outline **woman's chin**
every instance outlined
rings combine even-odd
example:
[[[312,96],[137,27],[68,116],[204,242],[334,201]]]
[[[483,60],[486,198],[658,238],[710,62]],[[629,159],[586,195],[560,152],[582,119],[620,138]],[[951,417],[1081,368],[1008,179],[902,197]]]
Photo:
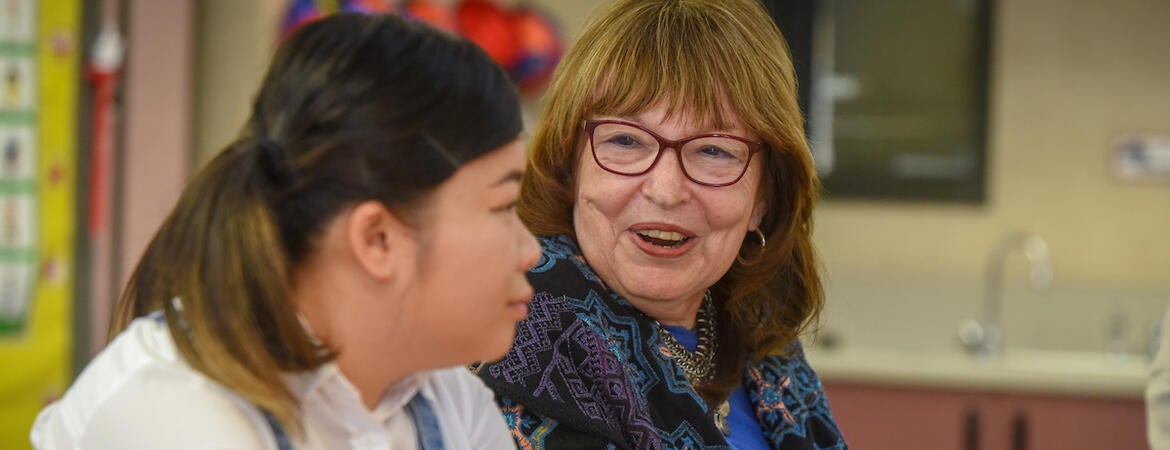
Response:
[[[484,346],[477,353],[476,361],[489,362],[493,362],[502,359],[508,352],[511,348],[516,334],[514,325],[505,333],[501,333],[493,336],[491,340],[483,339]]]
[[[626,288],[622,294],[630,299],[639,299],[651,301],[666,301],[686,297],[690,294],[691,290],[686,289],[688,285],[694,284],[691,279],[665,277],[658,273],[628,278],[623,284]]]

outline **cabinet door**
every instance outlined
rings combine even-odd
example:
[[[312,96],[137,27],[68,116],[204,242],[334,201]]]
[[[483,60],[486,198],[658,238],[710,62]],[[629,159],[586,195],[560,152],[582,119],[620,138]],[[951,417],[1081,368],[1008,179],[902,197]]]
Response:
[[[1141,399],[1120,399],[1003,394],[906,388],[826,381],[825,387],[834,416],[851,448],[870,450],[1065,450],[1074,449],[1147,450],[1144,404]]]
[[[1021,428],[1027,445],[1021,448],[1032,450],[1096,449],[1125,450],[1144,450],[1148,448],[1144,404],[1141,399],[1110,399],[1016,396],[1011,400],[1013,417],[1019,417],[1024,422]]]
[[[957,392],[901,388],[837,382],[826,382],[825,387],[833,413],[850,448],[870,450],[970,450],[979,448],[981,422],[985,422],[980,413],[982,399]]]

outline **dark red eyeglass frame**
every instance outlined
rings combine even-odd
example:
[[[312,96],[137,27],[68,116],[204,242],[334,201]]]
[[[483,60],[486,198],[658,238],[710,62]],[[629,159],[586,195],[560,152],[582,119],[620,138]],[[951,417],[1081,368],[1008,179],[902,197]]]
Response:
[[[734,139],[748,145],[749,154],[742,171],[734,180],[724,183],[708,183],[697,180],[688,173],[680,152],[678,160],[680,169],[689,180],[697,184],[710,187],[722,187],[735,184],[744,176],[755,154],[766,148],[764,143],[729,134],[717,133],[711,133],[692,136],[677,140],[667,139],[655,133],[636,123],[618,120],[585,120],[582,125],[589,138],[591,153],[596,164],[602,169],[615,174],[627,176],[639,176],[649,172],[657,165],[664,151],[668,148],[672,148],[678,153],[683,145],[694,140],[713,137]],[[594,132],[597,127],[604,124],[615,124],[629,126],[641,130],[655,139],[660,147],[652,163],[645,170],[635,173],[620,172],[609,168],[602,164],[597,156],[594,143]]]

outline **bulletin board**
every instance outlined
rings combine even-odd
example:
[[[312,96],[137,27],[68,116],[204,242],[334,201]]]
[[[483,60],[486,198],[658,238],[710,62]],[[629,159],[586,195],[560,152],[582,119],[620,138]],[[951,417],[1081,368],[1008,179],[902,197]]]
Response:
[[[71,375],[74,245],[76,234],[77,113],[79,80],[81,0],[0,0],[0,449],[29,449],[28,434],[38,410],[65,390]]]

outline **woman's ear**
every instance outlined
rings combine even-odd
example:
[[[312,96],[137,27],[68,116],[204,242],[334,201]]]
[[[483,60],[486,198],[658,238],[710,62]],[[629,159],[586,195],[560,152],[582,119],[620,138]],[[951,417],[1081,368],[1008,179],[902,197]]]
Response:
[[[370,276],[380,280],[387,280],[393,277],[404,258],[403,252],[407,252],[413,237],[413,230],[381,203],[376,201],[367,201],[359,204],[350,211],[345,230],[347,244],[358,263]]]
[[[750,231],[758,230],[767,209],[767,205],[765,201],[760,199],[753,208],[748,229]]]

